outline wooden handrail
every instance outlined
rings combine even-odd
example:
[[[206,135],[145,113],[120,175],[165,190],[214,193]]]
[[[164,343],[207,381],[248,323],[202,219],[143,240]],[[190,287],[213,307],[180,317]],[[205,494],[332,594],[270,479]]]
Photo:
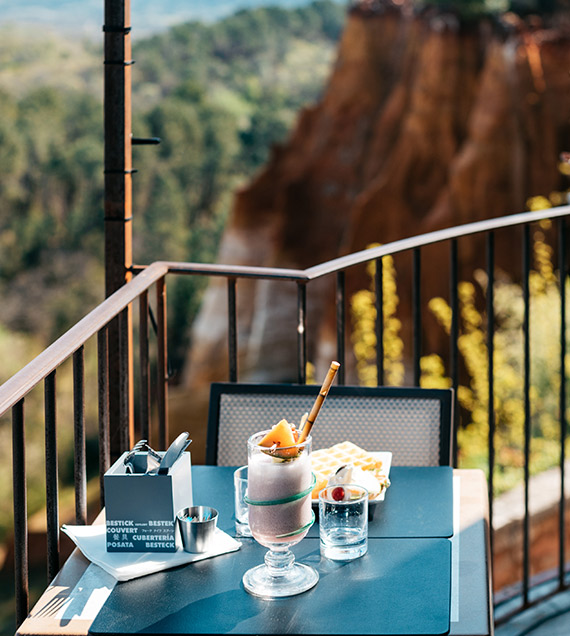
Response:
[[[330,274],[367,262],[374,259],[453,239],[535,222],[545,219],[551,219],[570,215],[570,205],[530,212],[520,213],[456,226],[396,241],[377,247],[367,249],[334,259],[322,264],[314,266],[304,270],[304,274],[311,280]]]
[[[137,274],[132,281],[125,285],[100,304],[38,356],[13,376],[0,387],[0,416],[4,414],[32,389],[147,289],[168,273],[225,277],[267,279],[306,282],[385,256],[452,239],[499,229],[570,215],[570,205],[531,212],[521,213],[462,225],[392,242],[379,247],[367,249],[302,270],[294,269],[160,261],[147,266],[134,266],[133,271]]]
[[[165,264],[157,262],[147,268],[129,283],[110,296],[12,377],[0,386],[0,416],[4,414],[55,369],[72,355],[80,347],[139,296],[142,292],[167,273],[168,269]]]

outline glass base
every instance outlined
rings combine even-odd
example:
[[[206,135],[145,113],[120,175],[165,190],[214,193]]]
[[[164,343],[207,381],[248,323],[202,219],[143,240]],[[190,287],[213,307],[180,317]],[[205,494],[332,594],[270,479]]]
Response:
[[[331,560],[340,561],[348,561],[356,559],[364,555],[367,551],[367,540],[365,539],[357,543],[340,545],[341,544],[326,544],[321,541],[320,548],[321,555]]]
[[[246,537],[252,537],[251,530],[247,522],[243,523],[236,519],[235,526],[235,533],[237,538]]]
[[[266,599],[280,598],[292,596],[305,592],[315,586],[320,578],[318,572],[311,567],[293,561],[294,557],[290,551],[281,554],[270,551],[266,556],[265,563],[248,570],[243,577],[244,588],[251,594]]]

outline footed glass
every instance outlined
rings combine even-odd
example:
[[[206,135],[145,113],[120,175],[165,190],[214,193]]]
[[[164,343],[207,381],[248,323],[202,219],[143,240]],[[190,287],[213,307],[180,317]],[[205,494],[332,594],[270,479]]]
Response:
[[[264,563],[249,570],[243,576],[244,587],[250,594],[269,599],[296,595],[313,587],[318,581],[319,575],[312,567],[296,562],[290,548],[304,538],[314,521],[314,515],[311,504],[311,496],[314,480],[311,470],[311,437],[294,446],[274,449],[259,446],[259,442],[269,431],[253,434],[248,441],[248,489],[249,523],[252,535],[258,543],[269,549]]]

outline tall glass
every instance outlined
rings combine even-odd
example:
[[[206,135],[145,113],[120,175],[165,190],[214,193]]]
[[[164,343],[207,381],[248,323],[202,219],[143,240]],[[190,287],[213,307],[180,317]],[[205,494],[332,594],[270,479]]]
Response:
[[[312,567],[296,562],[290,548],[304,538],[314,521],[314,515],[311,504],[311,493],[314,481],[311,469],[311,447],[312,441],[310,436],[300,444],[285,448],[279,447],[273,455],[269,448],[259,446],[259,442],[269,431],[253,434],[248,441],[248,488],[249,522],[252,535],[260,544],[269,549],[265,557],[265,563],[248,570],[243,577],[244,588],[250,593],[265,598],[275,598],[296,595],[309,589],[317,583],[319,575]]]

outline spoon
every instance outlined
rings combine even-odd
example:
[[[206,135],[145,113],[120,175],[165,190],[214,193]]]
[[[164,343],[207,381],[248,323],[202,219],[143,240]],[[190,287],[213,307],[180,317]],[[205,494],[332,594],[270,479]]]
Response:
[[[165,453],[158,467],[158,474],[163,475],[168,474],[169,470],[182,454],[187,447],[192,441],[189,437],[189,433],[187,432],[182,433],[174,440]]]

